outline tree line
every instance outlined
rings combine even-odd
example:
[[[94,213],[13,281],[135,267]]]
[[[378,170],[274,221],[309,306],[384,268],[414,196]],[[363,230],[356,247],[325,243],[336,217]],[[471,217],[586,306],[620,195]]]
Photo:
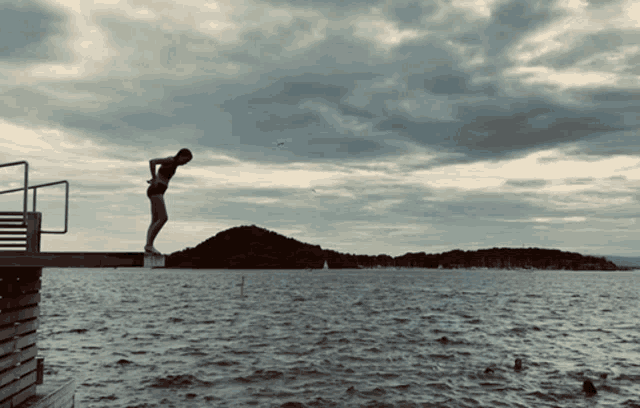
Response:
[[[165,262],[166,268],[248,269],[321,269],[326,261],[331,269],[354,268],[400,267],[405,268],[441,268],[445,269],[462,268],[534,269],[597,270],[623,270],[604,257],[584,256],[578,253],[566,252],[555,249],[525,248],[496,248],[471,251],[455,250],[438,254],[412,253],[394,257],[385,254],[373,256],[352,254],[323,249],[317,245],[306,244],[265,229],[253,225],[236,227],[223,231],[192,248],[187,248],[169,255]]]

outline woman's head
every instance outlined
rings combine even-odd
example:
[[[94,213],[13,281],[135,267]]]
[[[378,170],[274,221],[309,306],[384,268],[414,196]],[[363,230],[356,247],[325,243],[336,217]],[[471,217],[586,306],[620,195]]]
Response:
[[[174,159],[179,165],[188,163],[192,158],[193,157],[191,152],[189,149],[183,148],[174,157]]]

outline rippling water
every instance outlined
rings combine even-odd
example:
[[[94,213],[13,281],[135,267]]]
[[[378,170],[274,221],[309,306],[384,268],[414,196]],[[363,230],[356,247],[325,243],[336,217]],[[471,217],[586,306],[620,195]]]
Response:
[[[45,373],[72,376],[78,380],[76,399],[80,407],[300,407],[640,407],[640,272],[613,272],[437,270],[234,271],[222,270],[64,269],[44,268],[38,351],[45,359]],[[589,398],[580,391],[585,378],[592,379],[599,393]],[[513,371],[514,359],[523,359],[523,371]],[[244,297],[240,297],[240,277],[245,276]]]

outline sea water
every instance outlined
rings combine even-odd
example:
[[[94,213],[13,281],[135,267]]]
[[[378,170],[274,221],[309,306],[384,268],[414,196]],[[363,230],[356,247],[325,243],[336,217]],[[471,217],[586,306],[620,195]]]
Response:
[[[45,375],[68,376],[77,379],[76,407],[117,407],[411,407],[640,407],[640,272],[464,270],[209,270],[44,268],[42,280],[41,323],[38,333],[39,356],[45,356]],[[599,393],[589,398],[580,391],[585,378],[592,379]],[[513,368],[515,358],[523,359],[523,369],[516,372]]]

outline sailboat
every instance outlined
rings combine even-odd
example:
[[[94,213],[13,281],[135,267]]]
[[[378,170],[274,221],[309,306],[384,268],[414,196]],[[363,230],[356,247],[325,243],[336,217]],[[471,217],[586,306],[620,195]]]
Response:
[[[325,260],[323,268],[325,270],[329,269],[328,264],[329,263]]]

